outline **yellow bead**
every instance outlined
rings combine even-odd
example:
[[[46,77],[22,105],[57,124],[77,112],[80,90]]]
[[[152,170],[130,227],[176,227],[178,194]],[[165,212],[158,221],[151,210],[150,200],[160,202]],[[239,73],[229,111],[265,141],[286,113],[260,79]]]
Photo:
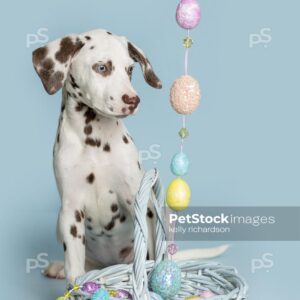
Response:
[[[56,298],[56,300],[63,300],[67,299],[63,296]]]
[[[80,286],[76,285],[74,285],[72,289],[74,291],[78,291],[80,288]]]
[[[109,293],[109,295],[113,297],[116,296],[117,292],[114,290],[110,290]]]
[[[181,178],[177,178],[172,181],[169,186],[167,190],[167,194],[166,199],[167,197],[167,203],[170,208],[176,211],[180,211],[186,209],[188,206],[190,201],[191,193],[190,189],[186,181]]]
[[[178,131],[179,136],[183,139],[187,138],[189,136],[189,132],[187,128],[181,128],[179,132]]]
[[[183,46],[186,48],[191,48],[193,44],[193,41],[191,37],[186,37],[183,41]]]
[[[69,291],[65,293],[64,296],[66,298],[70,297],[71,296],[71,292]]]

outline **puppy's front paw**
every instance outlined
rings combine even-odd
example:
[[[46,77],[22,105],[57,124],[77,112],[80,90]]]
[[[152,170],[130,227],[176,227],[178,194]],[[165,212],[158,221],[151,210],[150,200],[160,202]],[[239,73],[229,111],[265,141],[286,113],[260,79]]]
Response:
[[[65,279],[64,263],[62,262],[51,262],[47,268],[42,271],[43,275],[49,278],[58,279]]]

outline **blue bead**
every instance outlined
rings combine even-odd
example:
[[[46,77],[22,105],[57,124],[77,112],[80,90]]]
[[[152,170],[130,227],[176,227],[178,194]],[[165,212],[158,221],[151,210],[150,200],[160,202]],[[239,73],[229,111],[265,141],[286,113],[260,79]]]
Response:
[[[168,299],[174,297],[179,293],[181,285],[181,270],[177,264],[173,261],[165,260],[158,264],[158,265],[154,270],[151,276],[150,281],[150,286],[153,292],[159,295],[164,299]]]
[[[171,163],[171,170],[173,174],[177,176],[181,176],[185,175],[188,171],[189,165],[189,160],[186,154],[182,152],[180,152],[175,155],[174,156]]]
[[[109,294],[105,289],[101,288],[98,290],[92,295],[91,300],[109,300]]]

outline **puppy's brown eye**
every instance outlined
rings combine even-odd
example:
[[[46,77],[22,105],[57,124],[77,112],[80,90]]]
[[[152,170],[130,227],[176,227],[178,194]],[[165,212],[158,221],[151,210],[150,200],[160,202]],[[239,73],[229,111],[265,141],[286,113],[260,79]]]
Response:
[[[134,67],[133,66],[129,66],[127,69],[127,72],[129,76],[131,76],[133,72]]]

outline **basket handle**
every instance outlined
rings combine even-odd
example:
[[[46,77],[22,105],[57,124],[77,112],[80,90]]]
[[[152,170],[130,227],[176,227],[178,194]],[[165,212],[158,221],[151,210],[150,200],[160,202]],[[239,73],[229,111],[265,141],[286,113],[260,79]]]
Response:
[[[163,190],[159,178],[157,169],[153,169],[147,172],[146,172],[141,182],[140,188],[137,194],[134,207],[135,211],[134,253],[133,274],[132,280],[133,284],[133,300],[146,300],[150,299],[148,289],[148,277],[146,269],[146,261],[148,241],[148,230],[146,217],[147,213],[148,203],[150,199],[153,201],[154,206],[157,217],[156,234],[156,244],[155,248],[156,264],[162,259],[165,252],[166,245],[165,238],[165,233],[163,223],[161,216],[161,212],[164,201]]]

